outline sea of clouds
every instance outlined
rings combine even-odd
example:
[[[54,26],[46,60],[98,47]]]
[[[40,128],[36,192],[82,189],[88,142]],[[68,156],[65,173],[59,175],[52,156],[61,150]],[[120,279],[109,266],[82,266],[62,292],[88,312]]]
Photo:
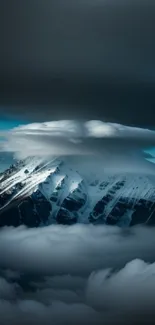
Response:
[[[0,324],[7,324],[63,324],[130,324],[136,322],[140,324],[153,324],[154,316],[155,286],[155,228],[137,227],[124,230],[116,227],[85,225],[64,226],[55,225],[49,227],[34,229],[28,229],[24,227],[14,228],[4,228],[0,232]]]

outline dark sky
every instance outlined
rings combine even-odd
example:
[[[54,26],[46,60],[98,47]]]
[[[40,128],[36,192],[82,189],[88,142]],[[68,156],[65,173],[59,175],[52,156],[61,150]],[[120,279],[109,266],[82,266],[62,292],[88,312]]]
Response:
[[[151,127],[155,127],[155,4],[149,0],[142,1],[132,0],[30,0],[23,1],[19,0],[1,0],[0,5],[0,48],[0,112],[20,115],[33,120],[46,120],[75,118],[80,119],[101,119],[114,122]]]

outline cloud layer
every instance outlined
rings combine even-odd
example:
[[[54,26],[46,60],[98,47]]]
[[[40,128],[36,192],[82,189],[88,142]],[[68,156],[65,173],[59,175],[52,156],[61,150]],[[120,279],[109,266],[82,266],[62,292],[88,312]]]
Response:
[[[153,248],[155,244],[154,228],[135,227],[129,230],[124,230],[114,227],[77,225],[68,227],[58,225],[37,229],[15,228],[4,228],[0,232],[0,324],[30,324],[34,323],[41,324],[78,324],[129,324],[137,321],[141,324],[152,324],[154,319],[155,279],[155,254]]]
[[[18,158],[25,158],[28,156],[40,156],[44,158],[47,158],[51,156],[63,156],[63,160],[65,156],[81,156],[80,160],[85,165],[86,156],[91,156],[91,162],[96,161],[96,157],[97,155],[99,164],[105,167],[111,167],[117,169],[118,166],[122,169],[140,170],[150,172],[154,171],[153,165],[150,163],[145,161],[143,151],[144,148],[155,146],[155,132],[151,130],[126,126],[124,125],[112,123],[106,123],[102,121],[86,121],[84,122],[68,120],[39,123],[33,123],[17,127],[8,132],[4,132],[5,141],[1,141],[1,151],[13,152]],[[76,159],[77,169],[79,164],[79,158]]]

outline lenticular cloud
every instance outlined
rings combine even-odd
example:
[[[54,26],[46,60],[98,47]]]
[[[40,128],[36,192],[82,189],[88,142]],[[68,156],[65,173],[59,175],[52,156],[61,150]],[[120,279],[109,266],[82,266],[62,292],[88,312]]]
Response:
[[[100,121],[89,121],[83,122],[68,120],[56,121],[40,123],[34,123],[17,127],[8,132],[3,133],[3,136],[5,136],[6,140],[1,142],[1,151],[14,152],[19,158],[23,158],[34,155],[46,157],[53,155],[59,156],[62,155],[107,155],[107,153],[114,151],[115,153],[119,151],[123,154],[128,152],[132,153],[145,147],[155,145],[155,131],[112,123],[107,123]]]
[[[67,138],[74,137],[80,137],[84,138],[91,137],[119,137],[127,136],[138,137],[136,136],[144,137],[155,136],[155,132],[151,130],[123,125],[114,123],[99,121],[101,120],[95,120],[83,122],[80,122],[72,120],[58,120],[60,121],[55,121],[39,123],[33,123],[25,125],[20,126],[13,129],[14,134],[15,133],[36,134],[34,133],[40,134],[44,133],[45,134],[50,134],[53,136],[64,136]]]

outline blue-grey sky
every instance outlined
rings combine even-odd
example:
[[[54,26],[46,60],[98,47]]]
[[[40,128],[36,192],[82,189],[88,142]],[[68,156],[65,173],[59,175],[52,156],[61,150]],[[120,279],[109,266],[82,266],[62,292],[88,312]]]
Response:
[[[40,0],[14,1],[12,6],[12,0],[1,0],[0,5],[0,44],[1,48],[0,59],[0,112],[27,118],[40,121],[70,119],[100,119],[107,121],[145,127],[155,127],[154,109],[155,105],[155,44],[154,38],[155,32],[155,2],[151,0],[67,0]]]

